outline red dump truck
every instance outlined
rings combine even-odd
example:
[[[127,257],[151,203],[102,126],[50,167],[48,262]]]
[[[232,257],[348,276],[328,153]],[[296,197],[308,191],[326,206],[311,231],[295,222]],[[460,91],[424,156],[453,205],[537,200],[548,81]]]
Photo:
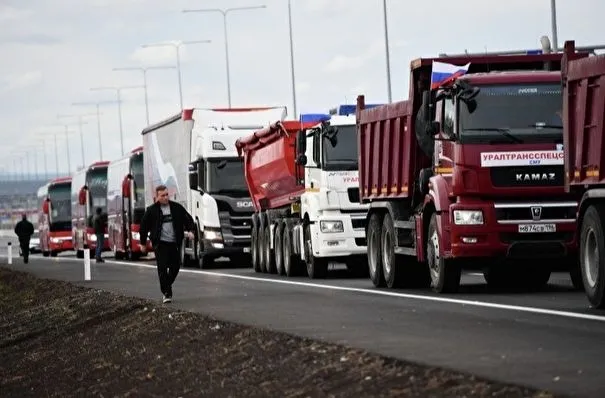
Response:
[[[568,270],[577,289],[582,285],[577,255],[576,217],[579,195],[564,189],[563,139],[562,124],[561,53],[540,54],[466,55],[415,60],[411,63],[410,94],[408,100],[364,110],[364,96],[358,96],[357,116],[359,157],[359,185],[361,202],[370,204],[366,229],[370,278],[375,286],[431,287],[438,292],[456,292],[460,284],[462,269],[482,270],[488,284],[494,286],[522,285],[529,288],[538,288],[546,284],[553,270]]]
[[[600,172],[605,169],[605,156],[603,145],[605,141],[605,55],[578,59],[574,41],[565,42],[563,69],[563,89],[564,141],[566,174],[565,187],[568,192],[582,195],[578,211],[579,253],[584,290],[591,304],[598,308],[605,308],[605,173]]]

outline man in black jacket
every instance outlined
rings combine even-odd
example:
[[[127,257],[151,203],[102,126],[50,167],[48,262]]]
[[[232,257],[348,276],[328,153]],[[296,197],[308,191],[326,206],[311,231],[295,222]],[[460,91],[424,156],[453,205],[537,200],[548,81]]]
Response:
[[[147,208],[142,219],[140,227],[140,249],[144,254],[148,232],[154,249],[160,285],[163,296],[163,303],[172,302],[172,287],[181,266],[180,253],[181,245],[186,233],[191,240],[194,236],[195,224],[191,216],[181,204],[169,200],[169,193],[166,186],[160,185],[155,188],[156,196],[156,202]]]
[[[27,220],[26,214],[22,214],[22,220],[17,223],[14,230],[15,233],[18,237],[22,254],[24,259],[24,263],[28,263],[29,252],[30,240],[34,232],[34,227],[32,223]]]

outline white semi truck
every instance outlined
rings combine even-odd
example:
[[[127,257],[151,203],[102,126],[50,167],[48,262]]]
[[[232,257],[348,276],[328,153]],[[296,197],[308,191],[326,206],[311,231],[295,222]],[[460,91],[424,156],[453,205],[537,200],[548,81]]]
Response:
[[[267,125],[275,119],[284,120],[286,113],[286,107],[264,107],[258,108],[200,109],[185,109],[180,113],[147,128],[142,132],[144,148],[146,205],[154,202],[155,187],[161,184],[166,185],[170,193],[170,199],[182,204],[194,218],[197,228],[194,239],[185,239],[181,251],[183,264],[206,268],[212,266],[216,258],[225,257],[239,264],[249,264],[250,249],[252,205],[244,178],[242,160],[238,157],[234,143],[239,138]]]
[[[305,268],[308,276],[312,278],[321,278],[325,276],[330,262],[344,262],[353,273],[363,273],[367,272],[365,228],[365,220],[368,206],[359,203],[357,147],[355,107],[342,105],[327,115],[315,114],[301,115],[300,120],[277,124],[235,143],[245,160],[246,178],[256,212],[253,217],[252,246],[252,261],[256,271],[289,275],[301,274]]]

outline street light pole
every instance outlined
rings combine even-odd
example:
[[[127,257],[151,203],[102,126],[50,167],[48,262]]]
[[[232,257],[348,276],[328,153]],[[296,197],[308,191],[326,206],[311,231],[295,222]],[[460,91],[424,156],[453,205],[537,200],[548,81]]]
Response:
[[[175,66],[152,66],[150,67],[123,67],[113,68],[113,71],[127,71],[138,70],[142,72],[143,76],[143,83],[145,100],[146,116],[146,121],[148,127],[150,124],[149,108],[148,99],[147,71],[154,69],[156,70],[161,69],[175,69]],[[179,76],[179,82],[180,80],[180,74]]]
[[[180,103],[180,109],[183,110],[183,100],[182,79],[181,70],[180,51],[180,47],[184,45],[195,44],[204,44],[211,43],[211,40],[196,40],[192,41],[167,42],[159,43],[144,44],[140,46],[143,48],[158,47],[162,47],[171,46],[175,48],[176,56],[176,65],[178,80],[178,84]]]
[[[82,167],[86,167],[85,157],[84,144],[82,125],[87,123],[83,121],[82,117],[98,115],[97,114],[89,113],[90,114],[85,114],[77,115],[73,114],[65,115],[58,115],[59,118],[64,118],[73,117],[77,118],[78,122],[76,123],[78,124],[81,143],[81,145]]]
[[[292,15],[291,4],[291,0],[288,0],[288,11],[289,29],[290,51],[291,75],[292,92],[293,100],[293,115],[295,119],[297,116],[297,102],[296,98],[295,75],[294,51],[293,40]]]
[[[551,0],[551,14],[552,36],[552,41],[553,49],[556,53],[558,50],[558,46],[557,27],[556,6],[556,0]]]
[[[122,86],[120,87],[95,87],[90,89],[91,91],[112,90],[116,91],[117,97],[118,108],[119,126],[120,135],[121,149],[121,154],[123,157],[124,153],[123,128],[122,120],[121,97],[121,90],[126,89],[143,88],[143,86]]]
[[[101,126],[100,119],[101,114],[100,109],[100,105],[107,104],[113,104],[117,101],[103,101],[101,102],[75,102],[71,104],[74,106],[88,106],[92,105],[96,107],[97,129],[98,140],[99,150],[99,160],[103,161],[102,142]]]
[[[388,102],[391,103],[392,101],[391,75],[390,68],[390,52],[389,45],[388,28],[387,7],[386,0],[383,0],[383,7],[384,29],[384,36],[386,56],[386,62],[387,84],[387,88]]]
[[[216,9],[186,9],[181,12],[186,13],[190,13],[217,12],[222,14],[223,18],[224,37],[225,45],[226,76],[227,81],[228,106],[230,109],[232,104],[231,99],[230,69],[229,62],[228,39],[227,20],[227,16],[230,12],[246,10],[262,9],[266,8],[266,5],[258,5],[260,6],[237,7],[222,9],[214,8]]]

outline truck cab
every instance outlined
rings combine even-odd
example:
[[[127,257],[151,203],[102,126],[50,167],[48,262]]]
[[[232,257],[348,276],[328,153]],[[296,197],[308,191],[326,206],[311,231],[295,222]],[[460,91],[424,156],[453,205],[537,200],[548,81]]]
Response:
[[[235,126],[212,126],[199,128],[194,127],[191,159],[195,159],[189,164],[192,211],[192,215],[198,225],[199,231],[198,245],[203,264],[208,265],[217,257],[226,256],[233,261],[246,261],[250,251],[251,225],[251,217],[253,213],[253,207],[245,180],[242,159],[238,157],[235,145],[237,139],[249,133],[250,125],[239,129]]]

